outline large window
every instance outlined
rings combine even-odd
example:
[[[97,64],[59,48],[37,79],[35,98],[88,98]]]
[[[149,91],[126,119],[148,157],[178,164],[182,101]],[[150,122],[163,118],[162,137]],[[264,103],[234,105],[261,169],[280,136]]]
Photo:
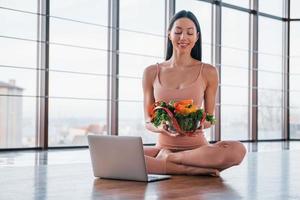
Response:
[[[142,85],[142,78],[143,70],[148,66],[164,60],[164,50],[165,39],[164,35],[165,31],[165,2],[161,1],[143,0],[145,1],[133,0],[128,0],[126,1],[120,1],[120,42],[119,65],[119,135],[130,135],[143,136],[143,143],[155,143],[156,139],[156,134],[150,132],[145,129],[144,124],[143,96]]]
[[[37,32],[37,1],[0,1],[0,47],[0,122],[0,148],[9,148],[32,147],[36,146],[36,118],[37,88]],[[31,13],[24,12],[29,10]]]
[[[248,139],[248,82],[249,70],[248,59],[249,53],[248,49],[249,37],[249,13],[238,11],[223,7],[222,10],[222,38],[221,83],[221,139],[237,139],[244,140]]]
[[[49,1],[35,0],[22,1],[16,0],[0,0],[0,141],[0,148],[13,148],[36,147],[40,144],[41,124],[44,120],[40,118],[43,109],[41,100],[49,99],[48,108],[48,146],[66,146],[87,145],[86,137],[87,133],[108,134],[107,122],[118,123],[118,135],[143,136],[143,143],[155,143],[157,135],[146,130],[144,126],[142,75],[147,66],[164,61],[166,46],[166,31],[169,14],[184,10],[192,11],[199,21],[201,29],[202,47],[202,61],[217,66],[220,71],[220,102],[216,102],[221,112],[220,129],[208,129],[206,136],[209,141],[220,132],[221,140],[248,140],[252,133],[248,133],[251,120],[257,120],[258,127],[258,139],[282,139],[284,118],[284,87],[285,56],[284,23],[289,23],[282,19],[288,1],[290,4],[290,45],[289,67],[290,121],[290,136],[294,139],[300,139],[300,87],[300,63],[299,36],[300,29],[299,0],[290,0],[258,1],[258,13],[250,13],[250,0],[223,0],[217,1],[195,0],[157,1],[149,0],[126,0],[122,1],[98,0],[53,0]],[[258,105],[250,105],[250,94],[256,89],[258,96]],[[257,72],[258,87],[252,88],[249,78]],[[258,107],[257,119],[249,119],[252,106]],[[107,112],[109,105],[117,103],[118,113]],[[250,42],[254,44],[258,41],[258,51],[250,52]],[[49,87],[49,95],[45,97],[40,88]],[[258,14],[258,27],[249,20]],[[254,62],[250,65],[249,60],[258,53],[258,63]],[[45,3],[50,3],[46,7],[51,16],[44,15]],[[117,80],[118,85],[112,87],[109,80]],[[118,91],[117,99],[111,99],[113,91]],[[120,4],[118,9],[112,8],[112,2]],[[44,41],[45,35],[49,31],[49,41]],[[213,42],[221,41],[221,54],[218,52],[220,45]],[[49,73],[46,73],[47,63],[42,61],[49,61]],[[44,26],[49,17],[49,29]],[[118,116],[117,121],[112,120],[112,116]],[[43,49],[49,46],[49,53]],[[215,33],[220,28],[221,34]],[[43,79],[43,75],[47,75],[47,79]]]
[[[283,49],[282,40],[283,42],[282,34],[282,30],[283,22],[281,21],[268,18],[264,17],[259,17],[259,24],[258,31],[259,29],[258,40],[258,48],[259,52],[258,59],[258,139],[278,139],[282,138],[282,131],[283,121],[282,116],[283,108],[282,110],[283,102],[283,62],[282,47]]]
[[[52,0],[50,4],[50,54],[49,69],[50,67],[49,80],[49,146],[61,146],[86,145],[86,134],[90,133],[103,134],[107,134],[106,120],[107,94],[107,58],[108,6],[108,1],[104,0],[76,1],[66,1]]]

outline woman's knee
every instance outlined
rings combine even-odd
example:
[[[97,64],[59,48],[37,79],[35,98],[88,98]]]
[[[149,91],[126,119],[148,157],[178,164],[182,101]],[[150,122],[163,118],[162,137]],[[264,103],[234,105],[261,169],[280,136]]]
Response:
[[[219,159],[222,164],[223,162],[223,165],[239,165],[242,161],[246,153],[246,149],[242,143],[238,141],[221,141],[215,144],[218,146],[222,149],[221,152],[224,152],[223,156],[224,157]]]
[[[232,141],[232,154],[231,154],[233,157],[233,164],[235,165],[239,165],[243,160],[245,156],[247,151],[245,147],[242,143],[238,141],[234,141],[233,143]]]

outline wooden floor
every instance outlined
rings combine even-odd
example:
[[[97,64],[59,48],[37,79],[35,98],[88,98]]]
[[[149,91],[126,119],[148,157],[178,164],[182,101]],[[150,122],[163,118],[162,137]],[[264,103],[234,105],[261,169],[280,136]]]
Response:
[[[93,177],[88,150],[60,150],[36,151],[0,152],[0,200],[18,199],[22,200],[31,199],[120,199],[124,200],[129,199],[199,199],[203,200],[208,199],[225,199],[223,200],[246,199],[253,200],[257,199],[268,200],[266,199],[275,200],[300,199],[300,142],[280,143],[282,142],[273,142],[271,143],[245,144],[249,152],[247,154],[243,163],[239,166],[231,168],[222,172],[220,177],[194,176],[173,176],[172,179],[158,182],[148,183],[128,181],[122,181],[98,179]]]

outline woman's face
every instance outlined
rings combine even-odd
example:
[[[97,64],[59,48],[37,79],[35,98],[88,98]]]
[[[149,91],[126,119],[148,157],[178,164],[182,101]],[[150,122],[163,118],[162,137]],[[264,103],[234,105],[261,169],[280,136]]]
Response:
[[[169,32],[168,36],[172,43],[174,51],[185,52],[191,52],[191,51],[199,37],[199,33],[198,33],[195,25],[192,20],[191,20],[187,18],[180,18],[174,22],[172,29]]]

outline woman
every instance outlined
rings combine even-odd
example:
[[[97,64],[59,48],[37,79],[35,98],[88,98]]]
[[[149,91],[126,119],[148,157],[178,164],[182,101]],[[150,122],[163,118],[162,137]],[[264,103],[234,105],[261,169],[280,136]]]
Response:
[[[149,147],[144,149],[147,168],[149,173],[168,174],[186,174],[190,175],[207,174],[215,176],[219,176],[219,172],[234,165],[238,165],[244,158],[246,150],[242,143],[235,141],[221,141],[214,144],[209,144],[205,138],[203,129],[209,128],[212,125],[206,121],[203,124],[193,135],[186,135],[179,133],[170,133],[167,126],[157,128],[150,123],[150,116],[147,109],[156,101],[162,100],[168,102],[173,99],[193,99],[195,104],[201,107],[203,102],[205,111],[209,114],[214,114],[215,101],[218,85],[218,76],[217,69],[211,65],[201,62],[201,33],[199,24],[193,13],[183,10],[174,15],[169,25],[168,32],[167,54],[164,62],[149,66],[144,70],[143,79],[144,105],[146,124],[146,128],[151,131],[159,134],[158,141],[155,147]]]

